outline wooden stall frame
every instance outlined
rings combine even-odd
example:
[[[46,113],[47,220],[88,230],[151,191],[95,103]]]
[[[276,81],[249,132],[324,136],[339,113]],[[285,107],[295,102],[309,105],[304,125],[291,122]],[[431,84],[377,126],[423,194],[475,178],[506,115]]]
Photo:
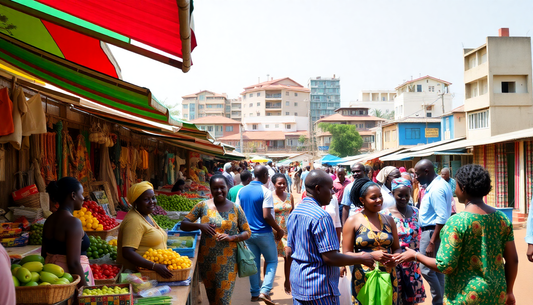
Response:
[[[107,181],[94,181],[89,183],[90,192],[96,191],[100,191],[102,189],[99,187],[103,187],[103,191],[104,191],[109,202],[109,208],[110,212],[112,215],[116,215],[115,204],[116,206],[116,204],[113,199],[110,195],[112,194],[111,191],[109,184]]]

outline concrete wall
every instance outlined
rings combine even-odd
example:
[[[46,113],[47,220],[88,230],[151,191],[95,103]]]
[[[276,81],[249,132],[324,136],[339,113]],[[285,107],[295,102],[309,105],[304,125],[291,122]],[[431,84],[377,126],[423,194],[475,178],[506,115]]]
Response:
[[[443,84],[430,79],[426,79],[413,83],[416,91],[417,85],[422,85],[422,92],[399,92],[394,101],[395,120],[407,117],[426,117],[426,112],[431,113],[431,117],[438,117],[445,113],[452,111],[452,103],[453,97],[449,93],[444,95],[444,111],[442,111],[442,105],[443,103],[439,94],[445,90]],[[423,108],[423,105],[429,106],[432,105],[432,109],[427,111]],[[435,87],[435,92],[427,92],[430,86]]]
[[[277,131],[292,132],[305,130],[309,130],[309,117],[293,116],[264,116],[260,117],[248,117],[241,119],[244,126],[244,130],[249,131]],[[253,129],[252,125],[257,125],[257,129]],[[291,125],[289,129],[287,125]]]
[[[282,116],[295,115],[308,117],[310,93],[306,92],[295,91],[288,89],[286,90],[272,90],[249,92],[242,95],[241,118],[245,118],[261,116]],[[271,93],[277,96],[267,98],[267,93],[270,97]]]
[[[444,140],[455,139],[454,118],[453,114],[449,114],[451,115],[443,116],[441,119],[441,140]]]
[[[466,113],[462,112],[463,113],[454,113],[453,123],[454,127],[454,138],[466,137],[467,121],[466,117]]]
[[[392,148],[395,148],[399,146],[398,137],[398,127],[396,124],[388,126],[382,128],[383,150],[384,150]]]
[[[399,136],[399,145],[402,146],[416,145],[423,144],[427,144],[440,141],[441,139],[441,123],[398,123],[399,127],[398,138]],[[436,128],[440,131],[438,137],[430,138],[425,138],[425,128]],[[408,132],[412,129],[419,130],[419,138],[409,138]]]

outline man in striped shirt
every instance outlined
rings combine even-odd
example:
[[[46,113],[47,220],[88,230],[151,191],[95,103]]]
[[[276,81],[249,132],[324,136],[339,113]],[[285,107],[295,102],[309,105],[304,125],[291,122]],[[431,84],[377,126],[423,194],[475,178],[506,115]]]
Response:
[[[323,171],[313,170],[308,175],[305,181],[307,196],[293,211],[289,216],[287,225],[288,233],[288,248],[287,256],[291,264],[290,271],[290,282],[285,280],[285,291],[293,294],[293,304],[339,304],[339,295],[338,285],[340,274],[339,267],[348,265],[361,264],[373,268],[374,261],[370,253],[344,254],[339,253],[339,245],[334,224],[330,216],[322,207],[330,203],[333,193],[333,182],[330,176]]]

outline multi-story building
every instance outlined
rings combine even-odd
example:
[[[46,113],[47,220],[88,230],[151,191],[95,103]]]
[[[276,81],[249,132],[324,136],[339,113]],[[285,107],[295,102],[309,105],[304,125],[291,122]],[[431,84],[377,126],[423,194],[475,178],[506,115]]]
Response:
[[[459,138],[466,138],[466,117],[463,105],[452,110],[451,113],[446,114],[441,117],[441,140],[449,140]]]
[[[242,118],[242,99],[240,96],[239,98],[231,99],[229,99],[230,106],[230,118],[235,120],[240,121]]]
[[[370,129],[385,121],[385,119],[380,118],[369,115],[369,108],[357,107],[346,107],[342,108],[338,108],[333,115],[322,118],[317,121],[315,125],[322,123],[341,124],[348,124],[355,125],[356,129],[363,139],[363,144],[361,148],[361,152],[367,152],[373,150],[372,144],[375,140],[374,138],[375,132]],[[320,154],[324,155],[328,153],[332,137],[330,133],[321,129],[320,127],[315,126],[316,141]]]
[[[309,78],[308,86],[311,90],[311,102],[310,106],[311,110],[311,124],[313,124],[321,118],[326,116],[333,115],[335,110],[340,107],[340,78],[335,77],[335,74],[332,78],[322,77]]]
[[[378,132],[380,136],[376,135],[376,139],[382,141],[382,149],[386,150],[401,147],[407,147],[436,142],[441,141],[441,118],[423,118],[405,118],[401,120],[383,124]]]
[[[309,103],[309,89],[304,87],[288,77],[284,78],[262,82],[251,86],[245,87],[241,95],[242,99],[241,118],[276,116],[301,116],[308,117]]]
[[[408,117],[439,117],[452,110],[452,101],[453,97],[449,90],[451,83],[428,75],[423,77],[407,81],[395,88],[396,94],[394,101],[394,119],[397,120]]]
[[[188,95],[182,96],[182,117],[187,120],[191,120],[208,116],[219,116],[230,117],[231,106],[226,94],[224,93],[220,94],[210,91],[204,90],[197,93]]]
[[[532,76],[531,37],[509,37],[507,28],[507,32],[500,33],[501,37],[487,37],[485,44],[477,48],[464,50],[464,63],[465,99],[464,110],[466,111],[468,123],[467,134],[468,139],[491,137],[496,135],[533,127],[532,110],[533,103],[531,83]]]
[[[242,125],[241,122],[228,118],[221,116],[206,116],[189,121],[194,124],[201,130],[208,131],[213,138],[217,139],[233,135],[239,135],[241,130]]]
[[[394,99],[396,95],[396,90],[362,90],[361,93],[360,98],[355,101],[351,101],[349,104],[349,107],[363,107],[370,108],[369,114],[374,115],[379,113],[383,116],[390,117],[390,119],[393,119],[394,105]]]
[[[260,117],[251,117],[243,118],[242,121],[245,131],[281,131],[285,132],[308,131],[309,129],[309,121],[308,117],[298,116],[268,116],[264,117],[258,116]]]

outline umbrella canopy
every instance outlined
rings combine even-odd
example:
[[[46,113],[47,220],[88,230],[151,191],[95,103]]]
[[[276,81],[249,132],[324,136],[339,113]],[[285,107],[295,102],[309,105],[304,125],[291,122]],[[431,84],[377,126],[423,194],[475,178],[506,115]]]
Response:
[[[269,159],[268,159],[264,157],[256,156],[254,157],[249,161],[256,163],[258,162],[261,163],[265,163],[273,160]]]
[[[343,159],[339,157],[329,154],[320,159],[320,163],[323,164],[331,165],[333,166],[338,164],[339,163],[343,162]]]

